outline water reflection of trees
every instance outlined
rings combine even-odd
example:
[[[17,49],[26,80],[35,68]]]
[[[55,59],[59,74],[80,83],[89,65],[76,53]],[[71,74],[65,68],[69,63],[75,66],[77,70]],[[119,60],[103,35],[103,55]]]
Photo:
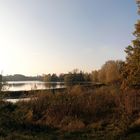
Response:
[[[49,88],[53,88],[53,89],[57,87],[58,83],[56,82],[46,82],[45,85],[45,87],[51,89]]]
[[[10,82],[12,83],[9,82],[9,83],[3,85],[2,90],[6,91],[15,90],[30,90],[45,89],[50,89],[63,88],[64,86],[64,81],[63,83],[61,82],[47,82],[35,83],[37,82],[33,83],[19,83],[21,82],[17,83],[19,82],[14,83]]]
[[[9,84],[9,86],[19,87],[22,86],[27,85],[24,83],[14,83],[16,84],[12,83],[14,84]]]

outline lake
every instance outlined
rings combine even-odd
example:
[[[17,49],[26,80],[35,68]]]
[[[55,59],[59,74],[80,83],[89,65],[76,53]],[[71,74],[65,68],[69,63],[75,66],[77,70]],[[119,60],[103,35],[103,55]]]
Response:
[[[7,85],[4,85],[2,90],[5,91],[25,91],[34,90],[49,89],[54,89],[63,88],[65,87],[63,82],[51,82],[35,81],[9,81],[5,84]]]
[[[27,101],[30,101],[32,99],[30,98],[20,98],[12,99],[8,98],[10,99],[4,99],[4,101],[14,103],[16,103],[20,101],[25,101],[23,102]]]

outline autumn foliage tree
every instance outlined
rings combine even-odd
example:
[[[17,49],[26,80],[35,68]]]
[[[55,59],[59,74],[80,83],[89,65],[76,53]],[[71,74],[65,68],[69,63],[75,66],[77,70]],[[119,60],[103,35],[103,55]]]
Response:
[[[115,61],[113,60],[109,60],[111,61],[107,61],[102,67],[99,71],[98,74],[99,82],[107,84],[117,84],[121,82],[121,70],[123,66],[123,61],[118,61],[120,60]]]
[[[123,82],[123,87],[125,88],[129,87],[131,88],[135,87],[133,88],[139,87],[140,89],[140,19],[135,26],[135,30],[134,34],[136,38],[136,39],[132,41],[132,45],[129,45],[125,50],[125,51],[127,55],[126,59],[125,68],[123,74],[124,81]]]
[[[126,59],[125,65],[123,73],[123,80],[124,78],[122,86],[124,89],[129,88],[140,88],[140,21],[139,19],[135,25],[135,29],[134,33],[133,33],[136,39],[132,41],[132,44],[128,46],[125,50],[126,54],[127,54]],[[140,0],[137,1],[139,10],[138,12],[140,13]]]
[[[99,77],[98,79],[99,75],[98,77],[99,73],[98,70],[94,70],[94,72],[93,70],[90,77],[92,81],[92,82],[96,84],[97,83],[99,82]]]
[[[92,82],[96,83],[109,84],[120,84],[121,82],[121,73],[124,63],[124,62],[119,60],[113,61],[115,60],[110,60],[106,62],[101,68],[102,69],[92,71],[91,76],[91,78]]]

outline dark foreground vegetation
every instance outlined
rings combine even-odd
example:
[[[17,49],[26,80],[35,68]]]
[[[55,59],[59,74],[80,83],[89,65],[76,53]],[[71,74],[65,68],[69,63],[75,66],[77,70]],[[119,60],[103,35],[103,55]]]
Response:
[[[67,89],[66,93],[62,93],[50,94],[43,92],[38,94],[38,98],[33,98],[28,102],[19,102],[15,104],[10,103],[2,101],[0,103],[0,140],[41,140],[70,139],[79,140],[84,139],[107,140],[140,140],[140,118],[139,114],[140,108],[140,91],[130,90],[125,93],[118,89],[118,87],[112,86],[103,87],[96,89],[91,90],[84,87],[78,86],[74,86],[68,89]]]

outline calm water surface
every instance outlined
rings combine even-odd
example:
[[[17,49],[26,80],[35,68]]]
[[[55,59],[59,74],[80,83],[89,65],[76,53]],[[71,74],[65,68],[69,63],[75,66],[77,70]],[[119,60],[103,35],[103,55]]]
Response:
[[[65,87],[64,84],[65,83],[59,82],[52,82],[48,83],[50,82],[35,81],[11,81],[7,82],[7,84],[3,87],[3,91],[25,91],[34,90],[49,89],[56,89]]]
[[[20,101],[30,101],[32,99],[30,98],[20,98],[16,99],[4,99],[4,101],[11,102],[12,103],[16,103]]]

